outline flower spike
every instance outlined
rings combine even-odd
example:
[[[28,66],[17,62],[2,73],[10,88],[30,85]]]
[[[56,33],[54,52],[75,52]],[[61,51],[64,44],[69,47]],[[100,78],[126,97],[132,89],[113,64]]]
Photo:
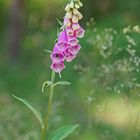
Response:
[[[70,2],[66,5],[65,9],[66,13],[64,17],[64,19],[62,27],[59,29],[62,29],[60,33],[59,32],[58,40],[56,43],[54,48],[50,56],[52,60],[52,62],[51,69],[53,70],[60,75],[62,70],[65,68],[64,62],[70,62],[74,59],[75,59],[77,55],[81,48],[82,47],[78,44],[79,42],[78,38],[83,38],[84,36],[85,31],[79,24],[79,19],[80,21],[83,17],[83,15],[79,12],[79,8],[83,6],[83,4],[79,1],[81,0],[70,0]]]

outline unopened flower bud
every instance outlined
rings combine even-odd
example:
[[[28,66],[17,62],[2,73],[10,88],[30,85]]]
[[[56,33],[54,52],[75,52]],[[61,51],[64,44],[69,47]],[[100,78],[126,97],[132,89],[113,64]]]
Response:
[[[81,8],[83,5],[83,3],[79,1],[78,3]]]
[[[74,2],[72,0],[70,3],[70,8],[72,8],[73,10],[74,6]]]
[[[77,14],[77,17],[79,20],[83,18],[83,16],[79,11]]]
[[[81,7],[77,4],[75,4],[75,8],[78,9]]]
[[[73,14],[75,14],[75,15],[79,12],[75,7],[73,10]]]
[[[65,12],[66,10],[68,12],[70,9],[70,4],[68,3],[65,8]]]
[[[72,12],[70,11],[66,13],[66,18],[71,19],[72,17]]]
[[[75,15],[72,16],[72,21],[73,23],[77,23],[78,21],[78,17]]]

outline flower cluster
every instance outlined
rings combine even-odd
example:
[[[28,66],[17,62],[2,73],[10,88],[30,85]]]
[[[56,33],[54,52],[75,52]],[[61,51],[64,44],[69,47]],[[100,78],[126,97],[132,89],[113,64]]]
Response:
[[[66,13],[64,17],[63,26],[62,26],[63,28],[61,32],[59,33],[58,40],[54,47],[53,51],[51,55],[52,62],[51,69],[55,71],[57,73],[61,73],[61,72],[65,67],[64,62],[71,62],[77,55],[77,54],[81,48],[80,44],[79,46],[79,42],[78,38],[82,38],[84,36],[85,30],[79,25],[78,21],[83,17],[81,13],[77,10],[84,5],[79,1],[81,0],[72,0],[67,4],[65,9]]]

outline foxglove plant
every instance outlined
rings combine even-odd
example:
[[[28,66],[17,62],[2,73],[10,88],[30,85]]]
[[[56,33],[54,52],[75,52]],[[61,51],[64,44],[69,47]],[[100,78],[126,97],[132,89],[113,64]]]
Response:
[[[83,6],[83,4],[79,1],[81,0],[70,0],[68,4],[67,4],[65,8],[66,14],[65,14],[57,41],[54,46],[53,50],[51,53],[50,57],[52,61],[51,67],[52,71],[52,74],[51,81],[45,81],[42,88],[42,92],[44,92],[44,90],[45,86],[49,86],[50,88],[49,98],[47,112],[44,118],[44,120],[40,112],[31,105],[27,100],[23,99],[20,98],[14,95],[14,99],[15,98],[20,101],[24,104],[33,112],[40,124],[42,132],[41,135],[41,140],[62,140],[65,138],[75,130],[78,126],[79,125],[68,125],[58,129],[54,133],[50,135],[48,134],[49,118],[51,114],[52,107],[52,103],[54,91],[54,87],[58,85],[70,85],[70,83],[66,81],[63,81],[55,82],[55,73],[58,73],[61,77],[61,73],[65,67],[65,62],[70,62],[75,59],[77,55],[81,48],[80,44],[78,39],[84,37],[85,30],[79,25],[79,20],[81,20],[83,16],[82,15],[79,11],[79,8]]]

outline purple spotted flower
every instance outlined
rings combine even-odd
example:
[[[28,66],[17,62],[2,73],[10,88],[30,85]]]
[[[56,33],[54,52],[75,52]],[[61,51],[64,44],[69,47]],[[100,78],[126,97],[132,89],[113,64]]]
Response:
[[[61,72],[65,67],[64,63],[66,62],[70,62],[75,59],[77,55],[81,48],[80,44],[79,46],[79,42],[78,38],[80,38],[84,37],[85,30],[79,25],[78,21],[82,18],[82,14],[78,11],[79,7],[82,7],[82,2],[78,3],[75,1],[74,0],[74,5],[71,5],[69,2],[65,9],[66,10],[66,14],[64,17],[63,25],[61,29],[62,29],[60,33],[59,34],[57,43],[56,43],[52,52],[50,56],[52,60],[52,62],[51,69],[55,71],[55,72],[60,74]]]
[[[65,56],[63,52],[58,49],[58,45],[56,44],[51,55],[50,56],[53,62],[56,63],[60,63],[64,61],[65,60]]]

